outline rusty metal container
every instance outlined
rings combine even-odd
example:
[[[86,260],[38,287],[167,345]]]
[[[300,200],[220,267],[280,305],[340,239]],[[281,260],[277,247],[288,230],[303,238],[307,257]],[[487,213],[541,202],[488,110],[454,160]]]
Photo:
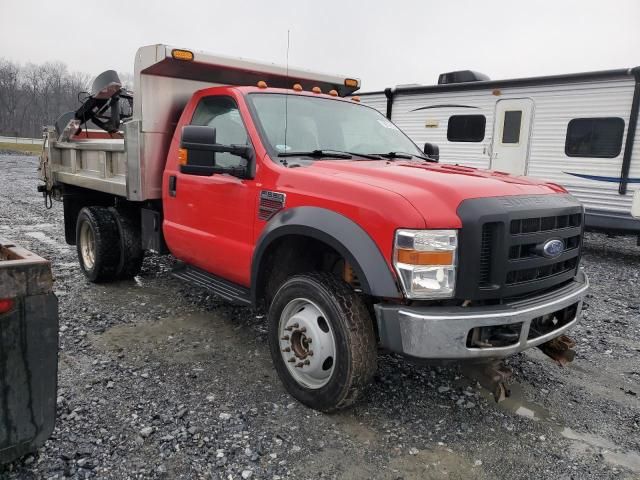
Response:
[[[52,292],[52,278],[50,262],[10,242],[0,238],[0,464],[9,462],[42,446],[52,433],[55,424],[56,410],[58,347],[58,300]]]

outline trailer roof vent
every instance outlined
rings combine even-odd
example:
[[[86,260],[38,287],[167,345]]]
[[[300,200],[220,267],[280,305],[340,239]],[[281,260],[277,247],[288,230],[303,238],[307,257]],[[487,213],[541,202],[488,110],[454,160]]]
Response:
[[[444,73],[440,74],[438,80],[438,85],[446,84],[461,83],[483,81],[487,81],[491,79],[488,76],[482,73],[469,70],[463,70],[457,71]]]

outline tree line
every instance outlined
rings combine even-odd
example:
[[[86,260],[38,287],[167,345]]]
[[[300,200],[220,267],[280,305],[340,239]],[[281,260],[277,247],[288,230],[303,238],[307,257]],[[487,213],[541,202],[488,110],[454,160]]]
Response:
[[[0,136],[13,136],[37,138],[41,137],[43,126],[53,124],[59,115],[68,111],[76,110],[80,105],[77,93],[89,90],[90,76],[82,73],[70,72],[65,64],[61,62],[49,62],[42,64],[36,64],[28,63],[24,65],[0,58]]]

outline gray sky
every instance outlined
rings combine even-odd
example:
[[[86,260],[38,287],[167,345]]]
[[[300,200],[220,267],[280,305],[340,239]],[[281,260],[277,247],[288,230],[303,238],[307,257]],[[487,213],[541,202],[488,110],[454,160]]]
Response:
[[[444,0],[356,2],[328,0],[318,2],[269,0],[250,1],[168,0],[114,2],[89,0],[66,2],[26,0],[0,0],[0,56],[25,63],[58,60],[67,63],[72,71],[80,71],[95,75],[106,69],[132,73],[134,53],[139,45],[161,43],[269,62],[285,64],[287,29],[291,30],[290,65],[332,73],[361,77],[363,92],[403,83],[436,83],[438,73],[461,69],[474,69],[487,74],[494,79],[596,70],[640,65],[640,0],[546,0],[542,1],[490,0]]]

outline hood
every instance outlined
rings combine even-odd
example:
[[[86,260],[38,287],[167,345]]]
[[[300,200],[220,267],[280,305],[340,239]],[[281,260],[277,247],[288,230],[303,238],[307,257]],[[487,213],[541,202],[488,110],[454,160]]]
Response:
[[[542,195],[567,193],[561,186],[527,177],[515,176],[501,172],[477,169],[463,166],[429,163],[418,161],[351,161],[332,160],[314,162],[309,168],[317,174],[335,175],[341,178],[370,185],[397,193],[409,201],[424,218],[427,228],[452,228],[451,220],[461,202],[467,199],[519,195]]]

